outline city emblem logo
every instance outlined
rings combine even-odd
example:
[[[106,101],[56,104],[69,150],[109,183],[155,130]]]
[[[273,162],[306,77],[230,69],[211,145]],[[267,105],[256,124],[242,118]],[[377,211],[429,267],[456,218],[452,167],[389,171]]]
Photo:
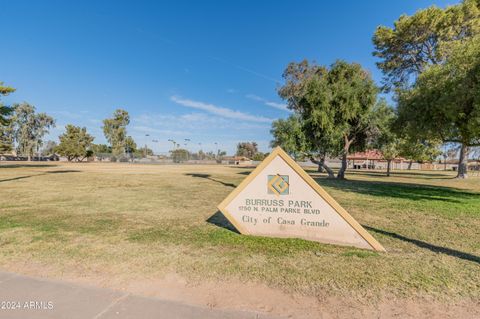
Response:
[[[268,180],[267,184],[268,188],[268,194],[283,195],[288,195],[289,193],[289,176],[287,175],[281,175],[278,174],[274,175],[268,175]]]

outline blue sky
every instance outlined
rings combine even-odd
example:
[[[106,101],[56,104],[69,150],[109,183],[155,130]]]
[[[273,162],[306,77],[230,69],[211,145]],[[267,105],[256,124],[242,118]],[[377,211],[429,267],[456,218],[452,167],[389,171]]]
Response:
[[[376,69],[371,38],[377,25],[390,25],[403,13],[411,14],[418,9],[434,4],[443,7],[457,1],[379,1],[164,1],[14,1],[0,0],[1,47],[0,52],[0,81],[17,88],[17,92],[3,99],[6,103],[27,101],[56,118],[57,125],[47,138],[55,140],[69,123],[86,127],[96,138],[95,143],[106,143],[101,128],[101,120],[111,115],[116,108],[125,108],[132,118],[128,130],[140,146],[146,144],[157,152],[167,152],[171,147],[169,138],[183,144],[185,139],[190,139],[186,147],[192,150],[214,150],[216,145],[232,154],[238,141],[257,141],[262,151],[268,151],[270,123],[275,119],[287,117],[289,113],[275,91],[282,82],[281,75],[288,62],[306,59],[329,65],[338,58],[360,63],[371,72],[378,83],[382,74]]]

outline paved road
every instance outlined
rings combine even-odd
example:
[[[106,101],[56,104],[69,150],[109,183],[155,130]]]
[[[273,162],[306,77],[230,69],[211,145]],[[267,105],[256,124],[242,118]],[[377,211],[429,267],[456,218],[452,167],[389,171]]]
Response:
[[[253,312],[235,311],[223,311],[169,301],[132,295],[127,293],[112,290],[82,286],[59,281],[33,278],[12,273],[0,272],[0,318],[13,319],[17,318],[28,319],[58,318],[74,319],[78,318],[99,319],[108,319],[112,318],[121,319],[129,318],[182,319],[200,318],[225,319],[271,319],[275,317]],[[17,308],[15,309],[3,309],[5,308]]]

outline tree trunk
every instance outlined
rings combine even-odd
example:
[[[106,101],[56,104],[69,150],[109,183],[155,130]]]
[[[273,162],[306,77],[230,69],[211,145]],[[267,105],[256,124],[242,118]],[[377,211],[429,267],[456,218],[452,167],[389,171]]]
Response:
[[[345,174],[347,167],[348,163],[347,158],[349,152],[349,148],[353,140],[348,140],[348,136],[345,136],[344,139],[345,143],[344,145],[344,149],[342,157],[342,164],[340,169],[337,175],[337,179],[345,179]]]
[[[410,161],[408,165],[408,170],[411,170],[413,162],[413,160],[410,160]]]
[[[319,162],[318,164],[318,168],[317,171],[321,173],[325,172],[325,168],[324,167],[325,163],[325,159],[326,158],[322,157]]]
[[[335,176],[333,170],[328,166],[327,166],[324,162],[323,167],[327,172],[328,174],[328,178],[335,178]]]
[[[392,160],[387,160],[387,171],[386,176],[389,177],[390,175],[391,168],[391,164]]]
[[[328,176],[328,178],[335,178],[335,176],[333,170],[325,164],[325,159],[323,156],[320,160],[316,160],[313,156],[310,156],[310,161],[315,164],[319,165],[318,171],[320,172],[320,166],[327,172]]]
[[[464,179],[468,177],[468,171],[467,173],[468,167],[468,158],[469,148],[466,144],[462,144],[461,148],[460,153],[458,168],[458,173],[456,178]]]
[[[347,166],[347,153],[344,153],[342,156],[342,164],[340,169],[337,175],[337,179],[345,179],[345,173]]]

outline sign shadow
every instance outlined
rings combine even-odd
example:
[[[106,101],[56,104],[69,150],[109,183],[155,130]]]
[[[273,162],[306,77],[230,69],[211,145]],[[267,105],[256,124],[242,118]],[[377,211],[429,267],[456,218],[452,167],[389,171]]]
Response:
[[[229,230],[238,234],[240,234],[240,233],[230,221],[219,211],[216,212],[205,221],[216,226]]]

